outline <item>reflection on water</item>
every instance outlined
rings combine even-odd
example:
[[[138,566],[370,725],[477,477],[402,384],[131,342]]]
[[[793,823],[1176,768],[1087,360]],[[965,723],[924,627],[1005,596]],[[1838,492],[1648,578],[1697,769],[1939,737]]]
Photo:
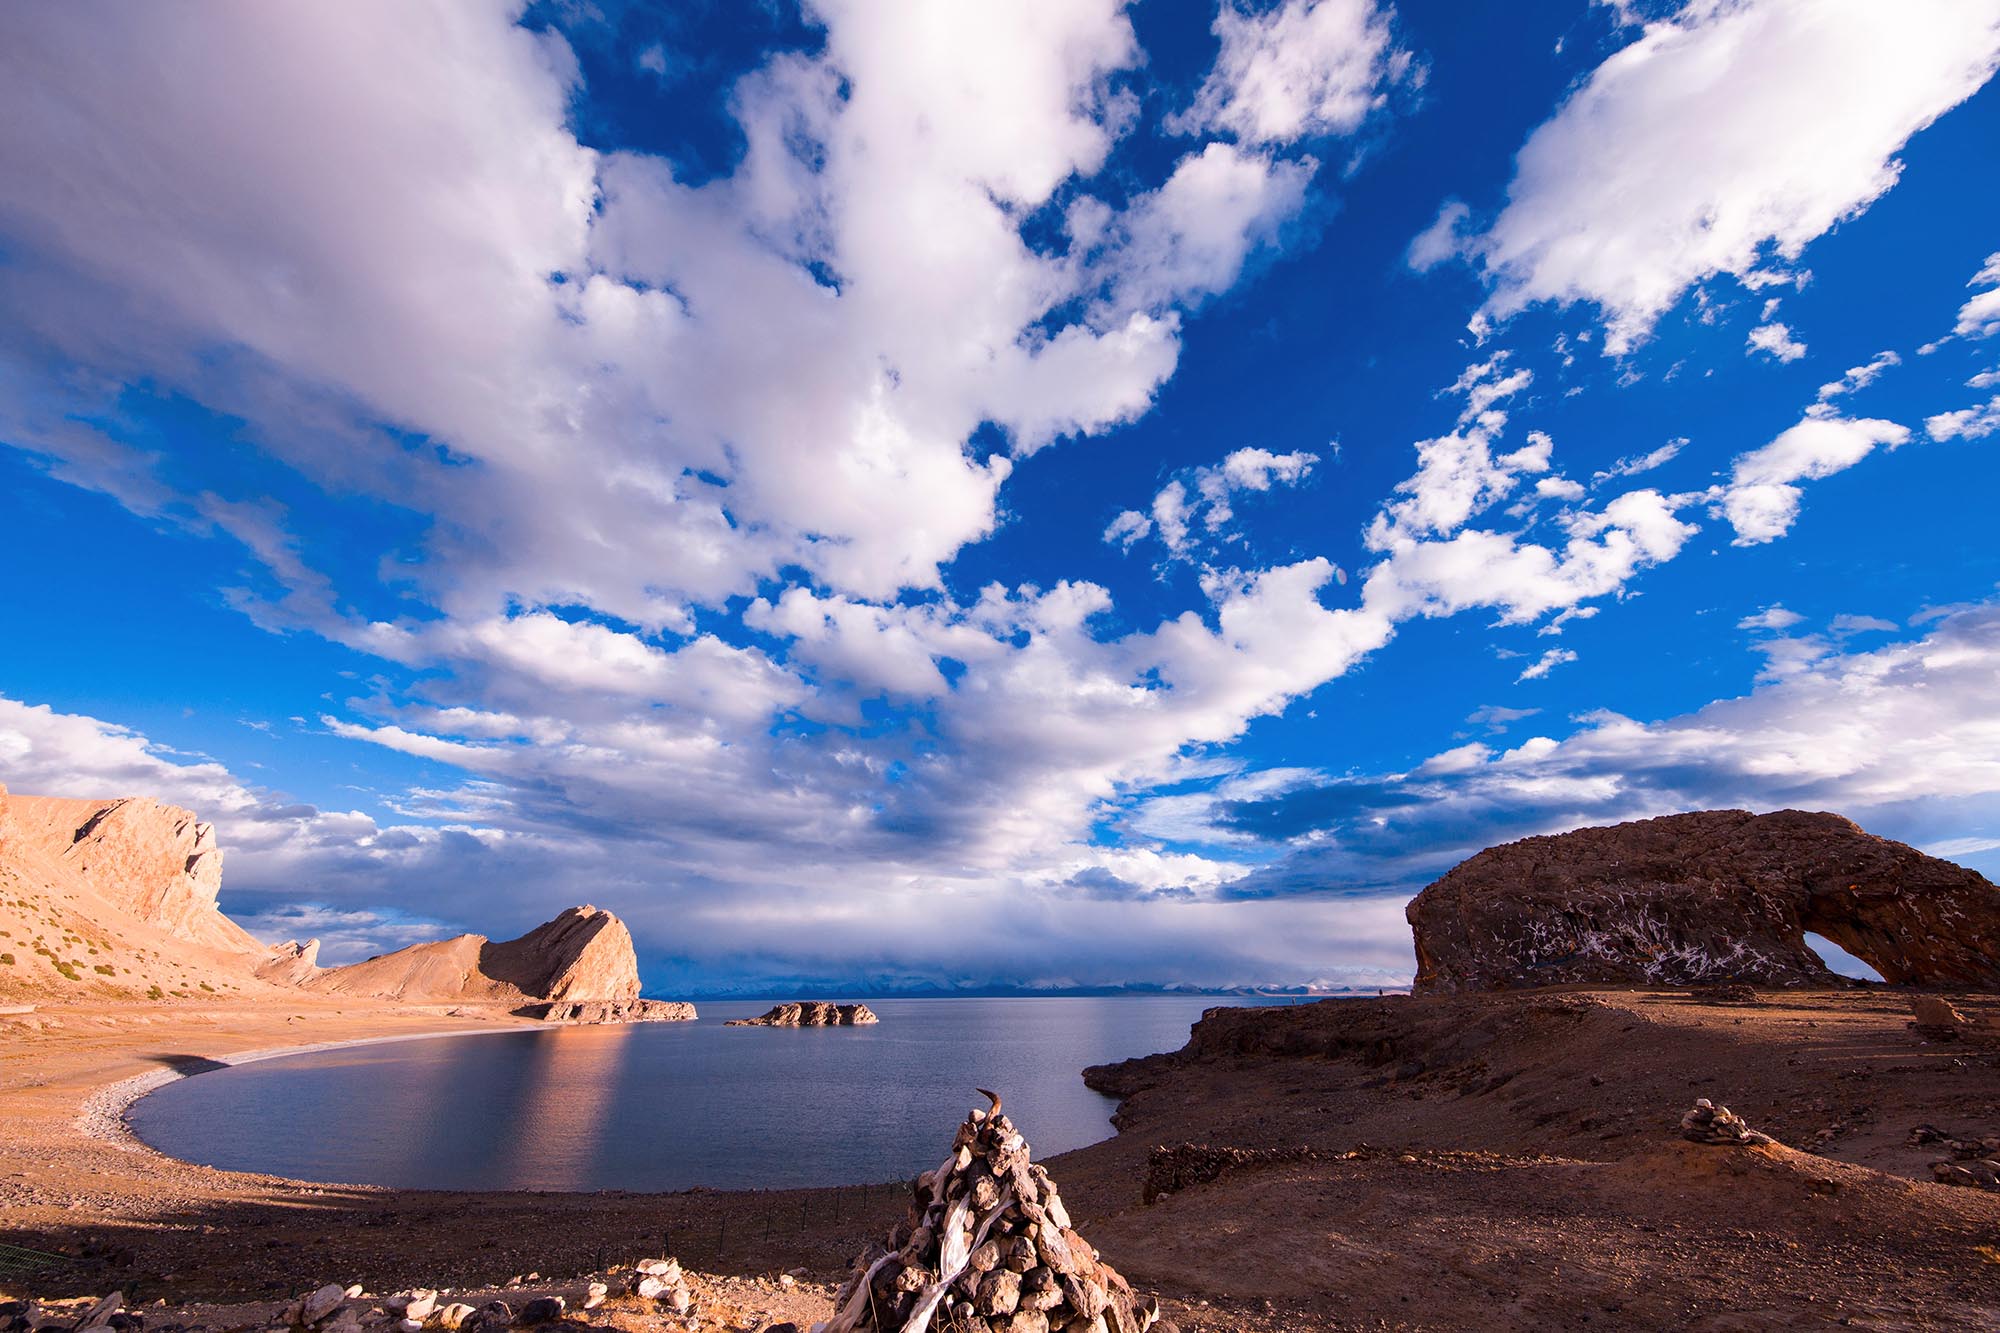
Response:
[[[697,1023],[561,1028],[504,1035],[393,1043],[234,1067],[171,1085],[135,1105],[130,1119],[142,1138],[169,1154],[214,1165],[319,1180],[421,1187],[573,1190],[785,1187],[885,1180],[921,1171],[971,1103],[974,1085],[997,1088],[1040,1156],[1068,1150],[1108,1136],[1111,1102],[1084,1088],[1079,1071],[1089,1064],[1177,1048],[1211,998],[1148,997],[870,1001],[883,1023],[859,1029],[724,1029],[724,1020],[762,1012],[763,1003],[705,1003]]]

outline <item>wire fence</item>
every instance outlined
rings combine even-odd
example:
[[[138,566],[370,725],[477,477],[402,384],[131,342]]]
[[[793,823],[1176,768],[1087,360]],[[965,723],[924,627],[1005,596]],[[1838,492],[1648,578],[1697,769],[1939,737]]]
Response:
[[[20,1281],[43,1275],[76,1262],[72,1257],[10,1244],[0,1244],[0,1281]]]

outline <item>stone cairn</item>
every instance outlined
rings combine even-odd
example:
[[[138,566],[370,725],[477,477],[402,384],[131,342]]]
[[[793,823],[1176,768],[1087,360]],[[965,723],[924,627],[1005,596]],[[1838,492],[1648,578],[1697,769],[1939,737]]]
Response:
[[[991,1110],[971,1110],[940,1167],[916,1177],[908,1216],[891,1230],[884,1245],[873,1245],[859,1257],[837,1296],[834,1317],[814,1327],[814,1333],[922,1333],[934,1328],[966,1333],[1146,1333],[1160,1317],[1157,1302],[1140,1302],[1124,1279],[1076,1232],[1048,1172],[1031,1162],[1029,1146],[1001,1110],[1001,1097],[983,1089]]]
[[[1681,1133],[1683,1138],[1696,1143],[1725,1146],[1746,1146],[1770,1144],[1774,1142],[1771,1137],[1750,1128],[1744,1120],[1725,1106],[1718,1106],[1709,1099],[1701,1098],[1681,1118]]]

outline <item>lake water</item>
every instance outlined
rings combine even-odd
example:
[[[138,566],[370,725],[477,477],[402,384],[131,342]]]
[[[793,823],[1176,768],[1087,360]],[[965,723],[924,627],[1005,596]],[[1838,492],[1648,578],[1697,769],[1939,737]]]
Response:
[[[136,1103],[127,1117],[143,1141],[174,1157],[220,1167],[320,1181],[424,1188],[561,1190],[801,1187],[884,1181],[933,1167],[981,1086],[995,1089],[1039,1157],[1108,1138],[1114,1103],[1083,1086],[1084,1066],[1180,1048],[1204,1008],[1239,1001],[1207,997],[870,999],[882,1022],[870,1027],[821,1029],[724,1028],[724,1020],[762,1013],[766,1002],[702,1002],[698,1022],[579,1027],[377,1044],[229,1067],[175,1082]]]

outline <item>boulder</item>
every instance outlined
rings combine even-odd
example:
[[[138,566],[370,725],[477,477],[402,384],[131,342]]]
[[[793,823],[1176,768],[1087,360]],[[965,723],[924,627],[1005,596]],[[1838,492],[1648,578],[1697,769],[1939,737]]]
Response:
[[[2000,989],[2000,890],[1977,873],[1864,831],[1838,815],[1787,810],[1763,815],[1725,810],[1698,812],[1528,839],[1480,852],[1422,891],[1407,908],[1419,966],[1413,989],[1419,994],[1498,990],[1559,984],[1705,985],[1726,982],[1773,987],[1847,984],[1812,952],[1803,935],[1815,931],[1875,968],[1891,983],[1987,990]]]
[[[810,1027],[867,1025],[879,1022],[878,1016],[863,1003],[843,1005],[822,1001],[781,1003],[757,1018],[730,1020],[725,1026]]]

